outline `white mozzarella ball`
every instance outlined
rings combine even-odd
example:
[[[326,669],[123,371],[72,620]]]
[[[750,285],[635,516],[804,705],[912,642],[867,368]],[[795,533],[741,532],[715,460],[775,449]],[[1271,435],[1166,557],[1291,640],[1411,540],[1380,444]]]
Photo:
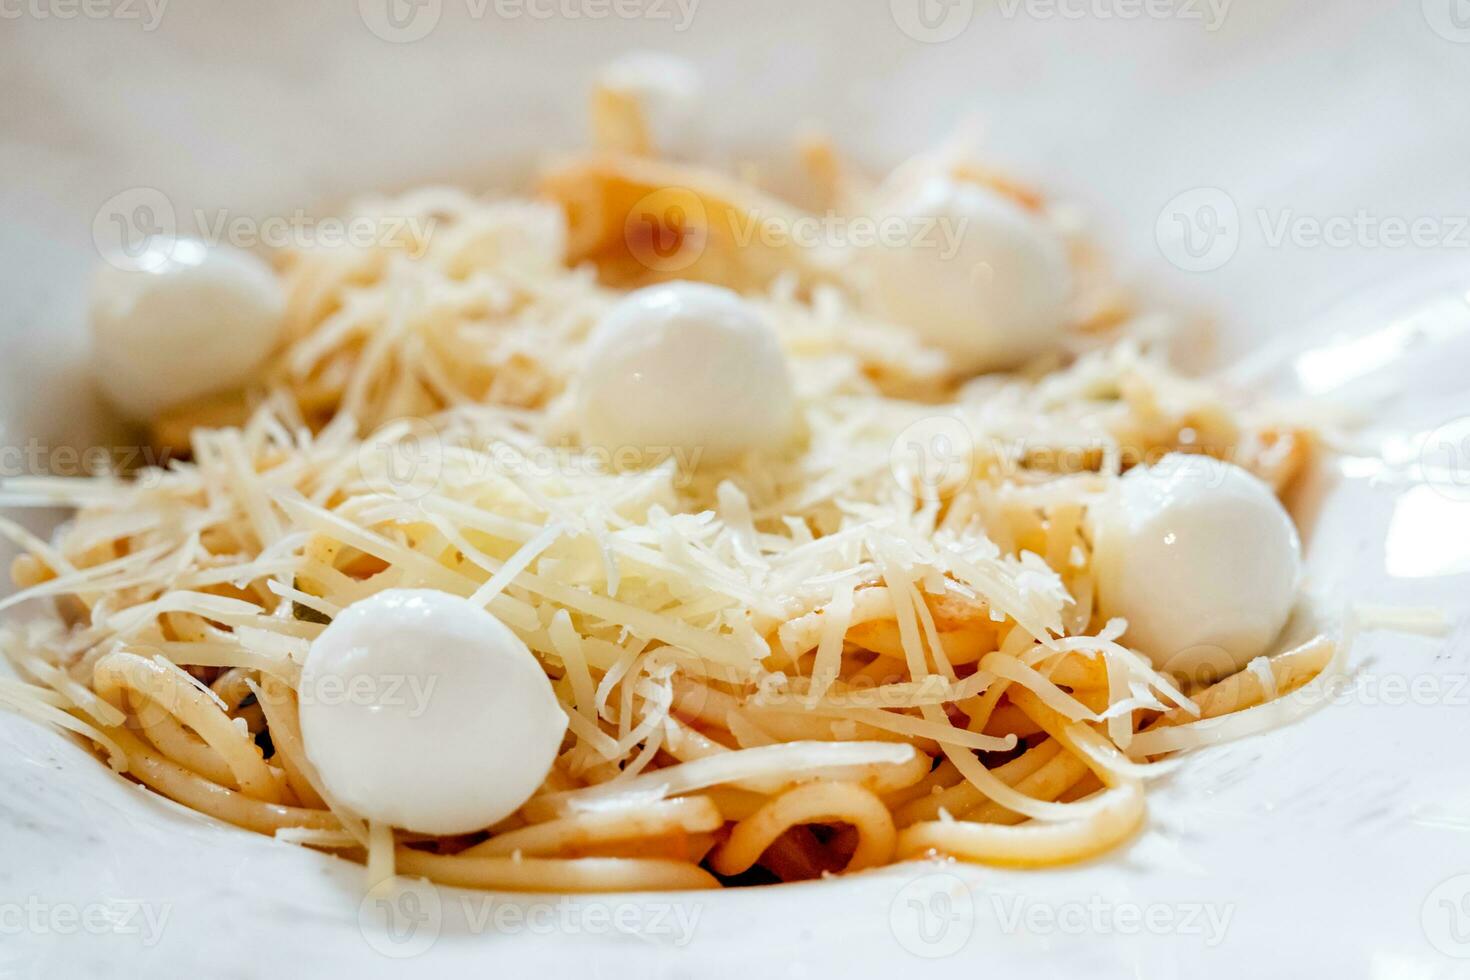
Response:
[[[1128,625],[1122,641],[1148,655],[1156,666],[1199,682],[1230,674],[1266,651],[1283,627],[1294,604],[1301,572],[1301,550],[1297,530],[1281,502],[1261,480],[1238,466],[1202,456],[1171,453],[1152,467],[1137,467],[1124,475],[1092,517],[1099,610],[1107,617],[1125,617]]]
[[[328,794],[364,817],[423,834],[460,834],[482,829],[514,813],[543,782],[559,750],[568,721],[543,670],[525,644],[492,614],[460,597],[433,590],[391,589],[357,602],[342,611],[313,642],[301,674],[300,721],[304,747]]]
[[[898,198],[879,218],[903,232],[863,251],[857,268],[864,302],[876,315],[912,329],[922,339],[948,352],[961,370],[1009,369],[1056,346],[1064,335],[1072,289],[1072,275],[1064,242],[1044,221],[998,191],[968,182],[933,176]]]
[[[729,289],[691,282],[674,282],[631,292],[602,317],[587,341],[577,392],[577,411],[583,442],[608,449],[652,453],[666,449],[677,450],[692,463],[726,460],[747,451],[780,448],[792,435],[795,417],[795,399],[790,374],[774,329],[761,313]]]
[[[146,419],[171,406],[196,397],[242,385],[251,378],[267,358],[278,339],[285,307],[284,291],[270,267],[254,255],[230,248],[213,248],[195,239],[181,239],[152,247],[136,258],[114,257],[98,268],[90,297],[95,369],[106,397],[131,418]]]

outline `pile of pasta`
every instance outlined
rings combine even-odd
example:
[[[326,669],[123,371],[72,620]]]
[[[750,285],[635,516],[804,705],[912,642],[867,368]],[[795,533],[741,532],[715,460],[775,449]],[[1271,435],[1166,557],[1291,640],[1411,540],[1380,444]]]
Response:
[[[1274,726],[1322,701],[1292,693],[1323,682],[1340,659],[1336,642],[1321,635],[1206,686],[1160,672],[1124,642],[1126,624],[1098,617],[1086,511],[1128,467],[1173,450],[1227,455],[1284,491],[1310,458],[1311,436],[1172,371],[1150,338],[1157,330],[1102,289],[1077,308],[1078,349],[1023,373],[967,379],[901,329],[866,318],[850,299],[834,258],[703,241],[700,261],[680,273],[737,287],[775,323],[797,384],[803,432],[787,452],[692,470],[673,457],[623,467],[576,443],[566,396],[587,331],[626,288],[667,276],[634,260],[618,230],[650,189],[678,186],[704,209],[787,206],[746,185],[613,147],[549,173],[539,200],[489,202],[444,189],[364,204],[366,211],[432,216],[433,235],[281,256],[289,300],[286,342],[258,385],[159,418],[153,437],[180,454],[168,467],[80,480],[34,477],[5,481],[0,503],[76,508],[49,542],[6,520],[0,527],[24,547],[5,608],[29,604],[42,614],[4,626],[0,641],[19,678],[0,680],[0,704],[77,734],[121,773],[188,807],[251,830],[367,862],[377,878],[396,872],[461,886],[552,891],[667,889],[806,879],[931,854],[1006,866],[1037,867],[1087,859],[1125,842],[1145,821],[1144,783],[1172,765],[1169,754]],[[548,780],[515,815],[476,834],[434,839],[367,822],[329,799],[302,748],[296,689],[310,643],[342,608],[386,588],[438,588],[489,608],[541,661],[571,726]],[[935,466],[923,434],[956,424],[968,436]]]

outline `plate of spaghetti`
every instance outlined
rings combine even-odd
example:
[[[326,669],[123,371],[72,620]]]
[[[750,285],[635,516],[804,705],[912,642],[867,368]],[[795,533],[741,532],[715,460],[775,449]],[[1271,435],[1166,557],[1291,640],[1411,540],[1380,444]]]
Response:
[[[1413,521],[1464,530],[1457,428],[1425,382],[1418,415],[1364,419],[1333,386],[1429,370],[1421,339],[1462,344],[1470,307],[1452,290],[1352,337],[1205,372],[1183,367],[1200,348],[1195,324],[1156,305],[1118,276],[1075,205],[994,162],[966,131],[880,172],[845,157],[837,139],[803,136],[792,181],[700,156],[685,140],[708,111],[692,66],[660,55],[620,58],[593,80],[585,148],[547,157],[513,193],[482,194],[439,183],[355,198],[333,216],[239,248],[221,228],[128,230],[160,210],[145,189],[119,194],[119,240],[101,219],[86,305],[96,383],[112,417],[140,435],[129,458],[82,459],[78,473],[9,472],[0,487],[13,586],[0,602],[4,728],[17,824],[49,809],[87,814],[77,827],[133,826],[138,857],[117,854],[100,897],[75,912],[101,964],[127,926],[160,936],[188,904],[207,933],[241,905],[353,925],[354,954],[313,963],[378,973],[413,955],[470,970],[497,932],[556,934],[593,952],[631,934],[692,944],[700,916],[765,923],[831,902],[881,926],[888,955],[976,963],[982,943],[1014,965],[1085,932],[1148,975],[1284,896],[1248,905],[1189,849],[1228,820],[1186,818],[1259,766],[1288,773],[1362,704],[1365,637],[1433,650],[1457,620],[1441,593],[1352,591],[1327,567],[1368,534],[1403,580],[1453,574],[1465,552],[1451,542],[1427,559]],[[1341,770],[1297,773],[1351,799],[1413,792],[1399,779],[1340,760]],[[1466,945],[1436,917],[1470,892],[1447,868],[1421,911],[1432,954]],[[170,892],[159,866],[208,861],[222,854],[235,884]],[[67,933],[44,897],[12,915],[33,938]],[[1425,822],[1461,820],[1447,796],[1414,804]],[[1387,527],[1357,493],[1402,492]],[[211,963],[198,944],[174,947],[171,969]],[[703,960],[717,972],[740,962],[729,937]],[[307,929],[267,958],[312,957]],[[1258,921],[1238,955],[1259,955],[1274,930]],[[520,948],[521,964],[560,962],[546,942]],[[1181,267],[1210,260],[1191,237],[1185,225]],[[1173,869],[1176,879],[1139,885],[1140,867]],[[868,948],[858,939],[832,961],[856,964]],[[265,896],[305,868],[316,881]],[[60,512],[45,531],[26,515]]]

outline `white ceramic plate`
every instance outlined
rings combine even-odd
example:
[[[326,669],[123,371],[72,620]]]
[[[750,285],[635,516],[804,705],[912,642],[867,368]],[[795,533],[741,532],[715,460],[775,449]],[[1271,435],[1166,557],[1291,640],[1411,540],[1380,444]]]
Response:
[[[1470,17],[1461,0],[1398,4],[1153,5],[1122,0],[872,0],[856,3],[427,0],[389,21],[384,0],[305,7],[284,1],[246,4],[31,1],[3,8],[0,129],[0,431],[9,475],[76,447],[121,445],[85,384],[81,290],[109,221],[147,192],[162,195],[182,231],[224,215],[255,220],[328,207],[360,191],[442,179],[508,184],[546,153],[581,142],[583,92],[598,63],[633,46],[680,52],[704,68],[711,103],[710,154],[778,159],[796,127],[821,120],[860,161],[884,167],[976,114],[998,162],[1085,208],[1126,274],[1159,298],[1218,315],[1223,358],[1272,349],[1239,371],[1272,390],[1304,390],[1363,410],[1367,442],[1400,454],[1394,469],[1353,457],[1325,472],[1298,505],[1307,524],[1313,589],[1333,609],[1354,601],[1440,606],[1454,625],[1445,639],[1369,634],[1353,649],[1354,682],[1317,713],[1290,728],[1197,754],[1151,792],[1149,830],[1122,852],[1081,867],[1041,873],[916,864],[833,882],[715,894],[536,900],[434,889],[397,896],[400,932],[379,929],[385,909],[361,900],[359,868],[212,823],[114,777],[69,741],[0,714],[0,976],[425,976],[584,970],[594,976],[889,976],[909,970],[1135,977],[1219,977],[1250,973],[1428,978],[1470,976],[1470,768],[1462,750],[1470,691],[1470,480],[1460,428],[1425,434],[1470,412],[1470,249],[1463,164],[1470,158]]]

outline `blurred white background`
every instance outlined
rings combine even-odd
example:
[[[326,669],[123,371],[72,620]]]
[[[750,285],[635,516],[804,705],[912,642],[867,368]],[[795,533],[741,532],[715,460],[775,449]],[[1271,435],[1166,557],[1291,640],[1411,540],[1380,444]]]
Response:
[[[823,126],[861,163],[879,170],[940,139],[963,119],[979,120],[991,159],[1083,209],[1128,278],[1219,315],[1232,351],[1298,323],[1360,286],[1448,267],[1470,270],[1470,185],[1470,5],[1463,0],[1259,2],[1255,0],[342,0],[310,4],[278,0],[2,0],[0,13],[0,283],[7,350],[3,398],[70,397],[72,385],[43,382],[77,353],[83,286],[93,261],[92,221],[115,193],[141,187],[163,191],[185,223],[194,209],[258,216],[329,207],[359,192],[447,178],[479,186],[510,185],[545,155],[583,142],[587,84],[606,61],[630,48],[687,56],[705,75],[710,152],[767,159],[789,157],[790,138],[801,126]],[[1155,235],[1161,214],[1182,192],[1218,187],[1238,208],[1238,250],[1220,267],[1191,273],[1170,264]],[[1430,221],[1419,245],[1377,242],[1382,221]],[[1348,236],[1340,244],[1312,243],[1311,230],[1335,223]]]
[[[546,156],[584,144],[588,84],[610,59],[633,49],[685,56],[704,74],[709,155],[790,163],[793,134],[821,126],[856,160],[877,173],[972,121],[979,123],[988,159],[1081,209],[1124,277],[1145,293],[1217,318],[1225,357],[1259,346],[1361,290],[1410,278],[1470,275],[1470,0],[757,0],[251,0],[0,0],[0,326],[0,441],[88,445],[101,424],[86,365],[85,286],[99,255],[92,233],[128,195],[163,195],[186,232],[196,211],[250,218],[326,212],[357,194],[439,180],[512,189]],[[1210,248],[1193,258],[1167,237],[1187,230]],[[1382,242],[1416,223],[1416,241]]]

